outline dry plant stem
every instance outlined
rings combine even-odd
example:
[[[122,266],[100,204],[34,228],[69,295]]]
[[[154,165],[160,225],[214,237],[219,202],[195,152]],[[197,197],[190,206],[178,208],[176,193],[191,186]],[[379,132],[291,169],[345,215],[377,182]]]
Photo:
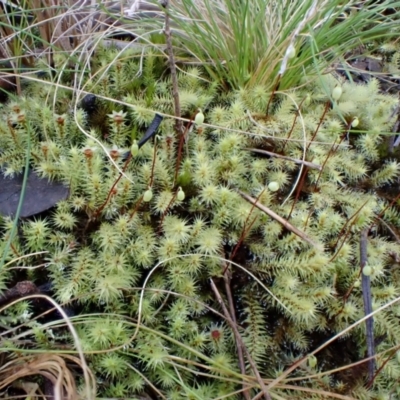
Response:
[[[287,144],[292,134],[298,117],[302,108],[302,106],[306,98],[303,98],[298,107],[298,109],[296,113],[295,112],[295,117],[292,124],[291,128],[284,143],[282,147],[282,151],[284,151]]]
[[[83,396],[87,399],[95,399],[95,382],[93,377],[87,365],[81,344],[77,333],[72,323],[69,319],[65,312],[59,304],[54,301],[51,297],[37,293],[33,295],[27,295],[22,299],[26,300],[43,299],[50,303],[58,312],[71,333],[79,358],[79,364],[83,371],[84,383]],[[56,374],[57,378],[55,388],[61,384],[60,378],[60,373]],[[34,375],[37,373],[32,373],[32,369],[28,367],[29,373],[27,374],[23,374],[23,376],[28,375]],[[47,374],[47,377],[43,371],[42,375],[51,379],[52,376]],[[0,389],[4,388],[3,387],[4,381],[0,381]],[[13,301],[10,305],[17,303],[19,299]],[[48,355],[44,354],[43,356],[45,359]],[[64,355],[70,357],[72,356]]]
[[[375,217],[381,224],[385,226],[388,231],[390,232],[397,243],[400,244],[400,239],[390,225],[381,218],[377,216],[378,217]]]
[[[263,395],[266,400],[272,400],[263,381],[260,375],[256,365],[251,356],[249,352],[244,344],[238,331],[236,322],[234,322],[229,313],[227,309],[217,288],[212,279],[210,281],[212,289],[222,309],[224,314],[227,321],[234,333],[239,353],[243,351],[246,353],[246,356],[251,367],[262,390]],[[248,392],[247,391],[243,393],[247,399]]]
[[[252,204],[253,204],[262,211],[281,224],[287,229],[301,238],[311,245],[317,248],[322,247],[316,243],[303,232],[289,223],[289,222],[265,206],[261,204],[255,199],[247,194],[238,190],[237,191],[241,196]]]
[[[194,119],[192,118],[187,124],[185,130],[180,136],[179,142],[178,153],[176,161],[175,173],[174,180],[174,186],[175,184],[178,176],[179,168],[182,156],[182,154],[183,146],[186,138],[187,142],[189,140],[188,133]]]
[[[269,156],[284,159],[290,161],[291,161],[297,164],[301,164],[313,169],[319,170],[319,171],[323,170],[321,166],[304,160],[297,159],[268,151],[260,149],[254,148],[246,148],[246,150],[262,154],[269,155]]]
[[[327,101],[325,105],[324,110],[321,117],[319,122],[314,132],[312,137],[307,146],[306,151],[308,151],[311,144],[313,143],[316,136],[320,128],[331,105],[330,101]]]
[[[156,159],[157,153],[157,146],[158,142],[157,141],[157,137],[155,138],[154,147],[153,158],[152,162],[151,175],[150,180],[149,187],[152,187],[154,180],[154,172]]]
[[[171,205],[172,205],[176,198],[178,193],[178,190],[177,190],[172,197],[165,210],[160,220],[158,233],[161,234],[163,224],[165,217],[166,216],[169,209]]]
[[[309,355],[315,355],[330,344],[349,332],[357,326],[364,322],[368,317],[364,316],[364,317],[355,322],[338,333],[326,341],[321,345],[310,353]],[[268,388],[272,388],[276,386],[287,378],[307,357],[303,357],[288,368],[278,377],[274,379],[268,384]],[[331,376],[335,373],[341,371],[360,365],[368,361],[368,357],[366,360],[361,360],[357,362],[337,368],[328,372],[322,373],[325,375],[329,374]],[[392,306],[400,300],[397,296],[396,298],[383,305],[373,312],[374,315]],[[355,398],[346,396],[340,397],[342,395],[336,395],[335,398],[342,398],[345,400],[352,400]],[[294,378],[289,380],[296,381],[305,379],[302,377],[300,378]],[[387,353],[386,352],[392,349],[388,349],[379,354]],[[398,345],[394,347],[398,350]],[[317,375],[321,376],[321,373]],[[261,398],[258,395],[257,398]],[[256,398],[252,399],[255,400]]]
[[[351,128],[351,124],[349,124],[346,131],[346,134],[342,135],[342,136],[337,146],[336,144],[336,140],[335,140],[330,149],[320,169],[319,168],[319,173],[314,186],[314,192],[316,191],[324,169],[328,160],[333,153],[339,146],[342,142],[344,138],[348,135]],[[309,212],[306,220],[304,224],[304,229],[306,229],[309,219],[311,215],[314,210],[311,208]],[[292,213],[294,205],[291,210],[291,211]],[[296,201],[297,199],[297,194],[296,196]]]
[[[102,205],[96,210],[93,216],[95,220],[103,210],[110,200],[114,189],[122,177],[124,172],[125,172],[132,158],[132,154],[130,152],[129,155],[123,167],[121,172],[109,191],[109,192],[106,199]]]
[[[175,125],[175,129],[179,138],[182,134],[182,128],[181,113],[179,95],[177,73],[174,58],[172,40],[172,36],[170,26],[170,19],[168,11],[169,0],[163,0],[162,5],[165,9],[165,20],[164,31],[166,38],[167,49],[169,58],[169,66],[170,68],[172,85],[173,89],[174,109],[176,120]]]
[[[368,315],[372,313],[372,302],[371,287],[370,276],[362,275],[362,289],[364,309],[364,314]],[[367,357],[375,357],[374,332],[373,331],[373,317],[370,317],[365,321],[366,325],[366,331],[367,353]],[[361,272],[367,263],[367,252],[368,232],[368,228],[361,231],[360,246],[360,264]],[[375,359],[371,358],[368,362],[368,367],[369,383],[371,383],[374,377],[375,367]]]
[[[246,218],[241,235],[229,258],[230,261],[232,261],[245,238],[247,234],[250,230],[253,225],[256,221],[257,217],[254,218],[248,226],[247,225],[251,215],[255,206],[254,202],[247,217]],[[256,202],[258,202],[260,197],[261,197],[265,190],[265,189],[261,191],[256,200]],[[224,276],[230,264],[227,264],[223,272]]]
[[[323,169],[325,168],[326,164],[330,157],[338,148],[343,141],[345,137],[349,134],[351,128],[351,124],[349,124],[347,128],[346,133],[342,135],[338,144],[336,146],[336,140],[335,140],[330,149],[322,165],[322,167],[316,181],[315,186],[316,188],[322,175]]]
[[[394,205],[400,198],[400,192],[386,207],[382,210],[376,218],[376,220],[382,218],[386,210]],[[374,221],[369,228],[370,230],[372,227],[376,222]]]
[[[131,212],[130,212],[128,221],[130,222],[133,218],[138,210],[143,200],[143,195],[142,195],[137,202],[135,206]]]
[[[306,166],[301,173],[301,175],[296,189],[296,193],[291,209],[287,218],[290,219],[293,211],[302,191],[304,184],[308,171],[308,167]]]
[[[247,218],[240,237],[238,242],[232,252],[230,256],[230,260],[232,261],[241,245],[246,237],[251,228],[257,220],[257,217],[254,218],[248,226],[247,225],[248,220],[251,214],[253,208],[252,208]],[[254,208],[254,203],[253,206]],[[224,272],[225,273],[226,269]]]
[[[345,306],[347,301],[355,286],[355,281],[354,281],[351,286],[348,290],[343,297],[343,305],[339,311],[332,317],[333,319],[337,317],[339,314],[343,312]],[[358,280],[362,272],[360,271],[357,277]]]
[[[390,352],[385,361],[383,361],[381,365],[377,370],[374,375],[373,380],[368,382],[367,386],[368,390],[372,384],[375,377],[379,375],[382,370],[384,369],[387,364],[396,354],[399,350],[399,348],[397,347]],[[397,385],[393,385],[394,389],[396,386]],[[399,382],[399,379],[396,381]],[[390,396],[389,398],[391,398]]]
[[[364,206],[368,203],[369,199],[367,199],[360,207],[345,223],[337,236],[339,236],[338,237],[335,243],[332,247],[335,248],[337,247],[340,239],[341,239],[343,232],[345,232],[347,226],[360,212]],[[351,227],[353,223],[351,224],[350,224],[349,228],[346,232],[345,236],[340,246],[336,251],[336,252],[331,258],[329,262],[331,262],[336,258],[344,244],[348,236],[351,232]]]
[[[231,277],[231,272],[227,269],[228,267],[226,265],[224,273],[224,282],[230,311],[230,315],[221,299],[217,289],[211,279],[211,283],[214,292],[220,304],[223,304],[223,309],[225,317],[230,321],[230,325],[234,331],[236,343],[239,367],[242,374],[245,375],[246,373],[246,369],[243,354],[243,342],[239,341],[235,331],[237,324],[235,312],[235,308],[232,294],[230,285]],[[246,400],[250,400],[250,393],[243,382],[243,387],[244,391],[243,394]]]

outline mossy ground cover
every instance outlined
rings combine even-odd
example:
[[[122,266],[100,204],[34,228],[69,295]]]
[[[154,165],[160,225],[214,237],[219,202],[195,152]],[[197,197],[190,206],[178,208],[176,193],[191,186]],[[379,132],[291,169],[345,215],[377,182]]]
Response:
[[[3,104],[0,125],[0,163],[4,175],[11,177],[31,167],[41,178],[64,183],[69,189],[69,196],[48,212],[21,220],[3,217],[0,247],[4,265],[1,279],[4,290],[19,281],[31,280],[64,308],[50,314],[30,299],[7,304],[3,312],[2,346],[6,358],[22,353],[32,369],[58,362],[66,372],[56,390],[78,397],[94,398],[94,385],[100,398],[134,398],[142,396],[171,399],[280,398],[395,398],[400,374],[398,355],[399,238],[400,216],[396,197],[384,193],[398,181],[400,163],[383,148],[397,121],[398,96],[383,93],[376,78],[360,85],[335,73],[311,73],[305,69],[292,88],[286,83],[283,69],[268,81],[217,80],[208,65],[189,65],[177,45],[177,76],[172,76],[163,50],[146,42],[139,52],[130,45],[125,50],[99,45],[75,76],[66,56],[55,57],[56,64],[65,67],[44,77],[31,79],[18,96]],[[366,362],[351,366],[368,356],[362,280],[369,275],[374,323],[376,363],[372,378]],[[154,137],[139,148],[138,143],[157,115],[163,118]],[[179,96],[182,131],[176,127],[176,88]],[[288,69],[298,61],[296,54],[282,53]],[[359,255],[363,234],[366,239],[367,264]],[[43,389],[46,383],[34,377],[22,382],[35,383]],[[10,383],[4,377],[4,393],[11,393]],[[71,88],[79,76],[79,88]],[[311,64],[320,62],[314,53]]]

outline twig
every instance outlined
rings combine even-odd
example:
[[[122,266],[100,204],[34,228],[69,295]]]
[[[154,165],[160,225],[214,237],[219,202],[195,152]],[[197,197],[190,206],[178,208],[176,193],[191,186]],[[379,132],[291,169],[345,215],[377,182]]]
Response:
[[[232,319],[227,309],[217,288],[212,279],[210,279],[211,287],[222,309],[224,314],[227,321],[234,333],[236,342],[239,349],[244,351],[251,367],[260,386],[265,399],[268,400],[272,400],[263,381],[260,375],[256,365],[242,339],[238,331],[236,324]]]
[[[380,221],[381,224],[385,226],[392,235],[397,243],[400,244],[400,239],[397,235],[396,233],[388,223],[381,218],[377,216],[376,219]]]
[[[331,102],[329,101],[328,100],[325,104],[325,105],[324,109],[317,126],[313,134],[311,139],[308,144],[306,148],[306,151],[308,151],[311,145],[314,141],[318,133],[321,126],[325,119],[325,117],[327,113],[331,106]]]
[[[250,231],[251,227],[253,226],[257,219],[257,217],[254,218],[252,222],[248,225],[248,222],[253,211],[255,206],[253,203],[249,213],[246,218],[241,235],[236,245],[231,253],[229,260],[232,261],[234,258],[239,248],[246,236]],[[257,202],[259,199],[265,191],[265,189],[259,193],[259,194],[256,200]],[[227,265],[224,271],[224,276],[228,267]]]
[[[176,67],[174,59],[172,40],[172,36],[170,26],[170,19],[168,9],[169,4],[169,0],[162,0],[161,3],[165,10],[165,18],[164,31],[166,38],[166,42],[169,59],[169,64],[171,76],[172,85],[173,89],[174,109],[176,119],[175,124],[175,130],[179,138],[182,134],[182,128],[181,113],[179,97],[178,83]]]
[[[235,308],[232,294],[230,286],[231,277],[231,272],[225,266],[224,277],[225,288],[227,296],[230,311],[230,315],[225,307],[225,304],[222,303],[222,298],[220,301],[220,296],[217,289],[211,279],[211,284],[219,302],[223,304],[223,309],[226,319],[231,318],[232,325],[231,326],[235,333],[235,338],[236,342],[239,367],[242,374],[245,375],[246,369],[243,354],[243,343],[238,340],[237,336],[235,331],[237,324],[235,313]],[[250,400],[250,392],[243,382],[243,387],[244,391],[243,394],[246,400]]]
[[[319,170],[319,171],[323,170],[321,166],[304,160],[292,158],[293,157],[284,156],[279,154],[264,150],[255,148],[248,148],[244,149],[247,150],[258,153],[268,155],[272,157],[280,158],[286,160],[291,161],[297,164],[302,164],[310,168]]]
[[[281,224],[287,229],[301,238],[310,244],[320,250],[321,245],[315,242],[304,233],[297,228],[292,225],[286,220],[265,206],[260,203],[255,199],[247,194],[239,190],[237,191],[242,197],[248,201],[253,204],[262,211]]]
[[[187,122],[185,130],[181,135],[179,140],[178,151],[176,162],[175,172],[174,179],[174,186],[178,177],[180,163],[182,158],[182,152],[185,140],[188,135],[189,130],[190,128],[193,124],[194,117],[192,117],[189,122]]]
[[[150,180],[149,184],[149,188],[151,188],[153,185],[154,180],[155,162],[156,164],[157,151],[158,143],[156,139],[154,142],[153,158],[152,163]]]
[[[300,116],[301,111],[303,104],[307,98],[308,97],[304,97],[301,101],[295,114],[295,116],[293,120],[291,128],[282,147],[282,152],[284,151],[287,144],[292,135],[293,132],[296,125],[297,118]]]
[[[372,316],[365,320],[366,326],[366,333],[367,351],[367,355],[370,359],[368,362],[368,370],[369,379],[370,383],[374,378],[375,364],[375,346],[374,341],[373,322],[373,318]],[[372,305],[371,286],[370,277],[362,273],[362,291],[363,297],[364,313],[366,316],[372,313]],[[367,263],[367,246],[368,228],[361,231],[360,246],[360,264],[361,272]]]
[[[335,258],[336,258],[344,244],[348,236],[351,232],[351,228],[355,222],[355,217],[360,213],[363,208],[369,201],[369,199],[367,199],[359,208],[355,213],[348,218],[337,236],[337,240],[336,241],[332,246],[332,248],[336,250],[335,254],[333,255],[329,261],[330,264]],[[345,231],[345,236],[341,244],[340,245],[339,249],[336,249],[340,240],[342,236]],[[346,232],[346,230],[346,228],[349,223],[350,225]]]

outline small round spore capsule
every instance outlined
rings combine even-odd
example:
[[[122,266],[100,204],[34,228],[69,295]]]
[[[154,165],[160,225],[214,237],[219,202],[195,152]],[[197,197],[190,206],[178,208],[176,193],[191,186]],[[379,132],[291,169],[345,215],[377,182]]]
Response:
[[[198,109],[198,111],[195,117],[194,122],[195,123],[197,127],[201,126],[204,122],[205,117],[201,110],[202,109]]]
[[[364,266],[362,271],[363,275],[368,276],[370,276],[372,274],[373,270],[371,266],[367,265],[365,266]]]
[[[317,359],[314,355],[310,355],[308,358],[308,364],[310,368],[314,368],[317,364]]]
[[[132,157],[134,157],[138,154],[139,150],[139,147],[136,141],[134,141],[133,144],[132,144],[130,149]]]
[[[143,196],[143,201],[146,202],[150,202],[153,196],[153,193],[151,188],[147,189],[149,190],[146,190]]]
[[[332,91],[332,96],[333,100],[338,101],[342,94],[342,87],[340,86],[336,86]]]
[[[177,200],[179,201],[183,201],[185,198],[185,194],[181,187],[179,187],[177,194]]]
[[[359,120],[356,116],[352,121],[351,123],[351,127],[354,128],[356,128],[359,124]]]
[[[273,181],[268,184],[268,188],[271,192],[275,192],[279,190],[279,183],[275,181]]]

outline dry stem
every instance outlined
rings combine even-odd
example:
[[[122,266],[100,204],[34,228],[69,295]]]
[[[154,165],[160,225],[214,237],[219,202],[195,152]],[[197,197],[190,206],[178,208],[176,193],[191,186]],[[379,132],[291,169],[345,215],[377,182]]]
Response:
[[[263,395],[266,400],[272,400],[263,381],[260,375],[256,365],[250,354],[248,350],[244,344],[240,335],[238,331],[236,323],[232,319],[227,309],[217,288],[212,279],[210,281],[212,289],[224,313],[225,317],[227,321],[234,333],[238,349],[238,352],[244,351],[251,367],[262,390]]]
[[[253,204],[262,211],[283,225],[287,229],[301,238],[313,246],[319,249],[321,246],[306,235],[306,234],[295,227],[286,220],[265,206],[260,203],[255,199],[247,194],[239,190],[237,191],[241,196],[252,204]]]

